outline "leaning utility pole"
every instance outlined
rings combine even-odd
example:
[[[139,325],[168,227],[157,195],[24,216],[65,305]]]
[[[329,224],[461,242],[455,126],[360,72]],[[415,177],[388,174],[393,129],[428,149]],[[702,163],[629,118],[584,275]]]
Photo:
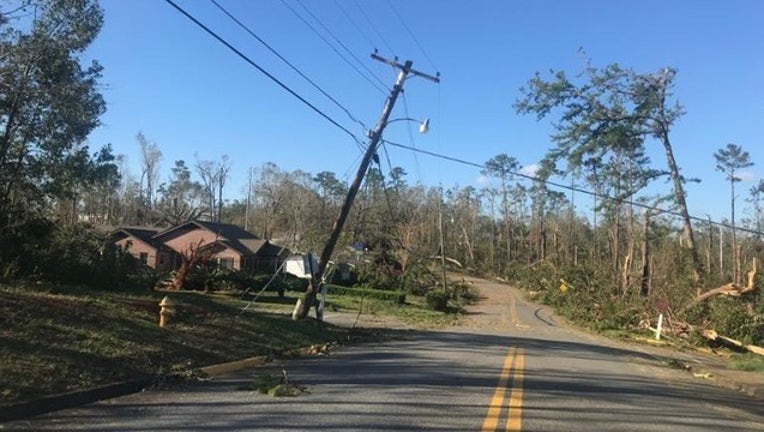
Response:
[[[355,177],[351,184],[339,215],[335,222],[330,236],[320,256],[318,269],[313,273],[308,287],[302,299],[298,301],[293,315],[294,319],[303,319],[307,316],[322,283],[322,276],[326,268],[351,209],[353,202],[362,182],[364,176],[373,157],[376,153],[378,145],[388,121],[389,117],[406,79],[409,74],[419,76],[439,83],[439,77],[426,74],[412,69],[412,61],[408,60],[402,65],[394,60],[390,60],[380,56],[375,53],[371,54],[372,59],[388,64],[400,70],[394,86],[386,100],[380,119],[377,123],[374,131],[369,131],[369,137],[370,141]]]

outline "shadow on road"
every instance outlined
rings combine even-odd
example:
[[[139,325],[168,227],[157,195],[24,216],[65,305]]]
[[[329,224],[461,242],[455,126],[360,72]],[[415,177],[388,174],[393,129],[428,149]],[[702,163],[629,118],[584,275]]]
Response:
[[[5,430],[63,430],[87,429],[113,432],[151,430],[198,430],[221,431],[250,430],[257,425],[269,430],[294,430],[296,424],[303,430],[464,430],[480,423],[497,382],[501,360],[508,347],[523,347],[525,356],[523,416],[529,430],[644,430],[643,425],[661,424],[653,430],[708,430],[747,431],[764,418],[764,405],[735,392],[687,381],[669,383],[637,371],[638,367],[659,367],[661,359],[641,352],[586,343],[524,337],[453,332],[420,332],[401,340],[378,343],[366,343],[344,349],[328,357],[297,360],[287,364],[291,377],[314,391],[306,397],[273,399],[239,389],[253,380],[252,370],[151,394],[136,395],[78,409],[49,414],[27,423],[19,422]],[[625,373],[611,370],[612,364],[626,364]],[[154,419],[145,425],[139,418]]]

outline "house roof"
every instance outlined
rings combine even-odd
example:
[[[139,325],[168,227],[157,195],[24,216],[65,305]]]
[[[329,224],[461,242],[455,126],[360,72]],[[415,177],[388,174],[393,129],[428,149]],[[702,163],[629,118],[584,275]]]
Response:
[[[256,235],[236,225],[217,222],[197,221],[191,221],[217,234],[230,240],[253,239],[260,239]]]
[[[259,255],[267,257],[277,257],[288,254],[290,252],[285,248],[278,245],[268,242],[260,249]]]
[[[171,237],[173,233],[184,228],[195,227],[207,230],[214,233],[223,240],[232,240],[236,241],[242,239],[258,239],[257,236],[235,225],[223,223],[192,220],[167,229],[156,234],[154,238],[162,241],[166,241],[167,237]]]
[[[174,237],[174,233],[179,232],[183,233],[182,229],[203,229],[215,233],[218,238],[215,243],[219,244],[234,250],[243,255],[257,255],[265,257],[276,257],[281,255],[284,248],[280,246],[272,244],[268,240],[264,240],[236,225],[224,223],[192,220],[155,234],[152,238],[155,242],[163,243]]]
[[[268,242],[267,240],[259,239],[243,239],[238,242],[247,249],[248,253],[257,254]]]
[[[159,231],[158,229],[151,227],[123,227],[113,231],[108,235],[113,236],[117,236],[121,234],[134,237],[151,246],[158,249],[162,246],[161,242],[156,241],[154,237]]]

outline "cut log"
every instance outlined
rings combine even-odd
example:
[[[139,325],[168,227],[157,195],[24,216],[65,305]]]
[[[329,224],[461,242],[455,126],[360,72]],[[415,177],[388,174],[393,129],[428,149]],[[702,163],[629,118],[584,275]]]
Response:
[[[718,334],[715,330],[710,329],[706,329],[702,331],[702,335],[706,338],[710,340],[715,341],[720,340],[728,344],[741,348],[745,349],[753,353],[764,356],[764,347],[761,347],[753,345],[748,345],[744,344],[740,341],[724,336]]]

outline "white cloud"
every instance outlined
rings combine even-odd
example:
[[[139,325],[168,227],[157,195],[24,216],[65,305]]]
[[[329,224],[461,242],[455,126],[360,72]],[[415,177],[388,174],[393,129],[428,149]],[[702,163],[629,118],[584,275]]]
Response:
[[[484,175],[480,175],[476,180],[477,183],[481,185],[489,185],[490,183],[490,179],[489,177]]]
[[[750,171],[743,171],[736,173],[736,177],[740,179],[743,182],[752,182],[756,181],[758,177],[754,172]]]
[[[520,170],[520,173],[531,177],[535,177],[537,172],[540,168],[541,167],[537,164],[531,164],[524,167]]]

